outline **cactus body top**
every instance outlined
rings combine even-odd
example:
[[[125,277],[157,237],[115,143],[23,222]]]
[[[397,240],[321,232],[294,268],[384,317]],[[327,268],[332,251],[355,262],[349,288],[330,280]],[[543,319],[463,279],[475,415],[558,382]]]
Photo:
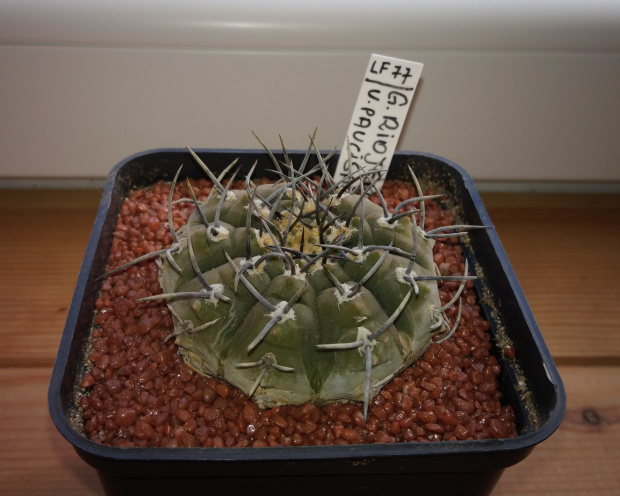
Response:
[[[192,198],[196,206],[186,225],[173,234],[174,244],[158,259],[163,294],[145,299],[166,299],[175,324],[173,336],[186,363],[200,373],[222,378],[252,397],[260,407],[311,402],[323,404],[344,400],[363,401],[367,412],[369,400],[397,373],[414,362],[434,339],[446,339],[456,328],[450,329],[438,293],[437,281],[442,279],[433,261],[434,238],[415,224],[412,205],[416,199],[423,209],[423,196],[406,201],[389,214],[383,200],[379,206],[366,198],[374,187],[364,183],[364,172],[335,183],[325,168],[323,160],[310,172],[292,170],[286,176],[272,157],[283,179],[275,183],[254,186],[248,175],[245,190],[228,190],[190,150],[215,184],[210,197],[202,203]]]

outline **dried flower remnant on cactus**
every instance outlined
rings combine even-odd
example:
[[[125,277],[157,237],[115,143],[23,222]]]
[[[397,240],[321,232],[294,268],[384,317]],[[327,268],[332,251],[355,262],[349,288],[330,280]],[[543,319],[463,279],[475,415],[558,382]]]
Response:
[[[460,310],[453,325],[443,312],[457,302],[466,281],[473,278],[465,271],[463,276],[440,275],[433,261],[434,238],[459,236],[479,226],[454,225],[424,232],[424,200],[437,197],[424,196],[415,175],[409,170],[418,195],[402,202],[390,213],[368,172],[358,171],[336,182],[327,170],[327,161],[312,142],[304,159],[296,169],[285,151],[282,164],[268,151],[279,179],[271,184],[254,185],[251,169],[245,178],[245,189],[230,189],[239,168],[234,163],[217,177],[190,148],[189,152],[214,184],[210,196],[201,203],[192,195],[195,208],[186,225],[172,233],[172,246],[131,262],[158,255],[159,278],[163,293],[142,300],[166,300],[173,319],[175,342],[186,363],[199,373],[221,378],[243,391],[262,407],[310,402],[325,404],[340,401],[363,401],[366,415],[370,400],[390,379],[421,356],[431,342],[448,339],[458,326]],[[436,283],[447,280],[462,281],[453,300],[442,306]],[[367,199],[373,192],[379,195],[379,205]],[[313,153],[318,161],[314,167],[307,167]],[[230,179],[224,187],[224,176],[230,173]],[[112,271],[123,270],[129,263]]]

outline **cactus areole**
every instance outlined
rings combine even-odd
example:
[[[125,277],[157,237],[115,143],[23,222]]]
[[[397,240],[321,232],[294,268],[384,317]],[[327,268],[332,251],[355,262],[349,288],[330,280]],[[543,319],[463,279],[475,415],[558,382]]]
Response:
[[[165,300],[173,317],[174,331],[167,339],[174,339],[186,363],[198,373],[222,378],[251,397],[261,408],[309,402],[324,404],[340,401],[363,401],[366,414],[370,399],[393,377],[423,354],[430,342],[446,339],[455,331],[461,312],[452,326],[443,312],[459,298],[460,292],[444,306],[439,299],[437,280],[462,280],[461,291],[468,276],[440,276],[433,260],[434,237],[461,235],[469,226],[451,226],[424,233],[424,198],[416,178],[411,171],[419,196],[405,201],[389,213],[380,194],[378,205],[367,198],[377,191],[368,172],[359,171],[335,182],[317,150],[318,165],[305,171],[308,157],[295,169],[285,152],[282,164],[269,153],[280,180],[272,184],[254,185],[250,172],[245,179],[245,189],[229,189],[237,169],[230,172],[230,181],[223,185],[226,172],[217,178],[192,150],[188,150],[214,184],[210,196],[204,201],[188,198],[196,207],[185,226],[172,233],[173,246],[157,253],[162,294],[143,300]]]

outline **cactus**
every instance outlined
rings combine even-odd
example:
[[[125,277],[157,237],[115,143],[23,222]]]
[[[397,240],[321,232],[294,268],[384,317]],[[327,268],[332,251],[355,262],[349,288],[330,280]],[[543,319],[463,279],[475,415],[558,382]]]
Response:
[[[424,200],[437,196],[423,196],[417,178],[410,172],[419,196],[404,201],[390,213],[376,186],[377,171],[359,171],[337,182],[332,178],[320,153],[312,146],[296,170],[285,151],[282,164],[267,150],[280,179],[272,184],[254,185],[251,170],[245,179],[245,189],[230,189],[239,170],[234,163],[217,178],[191,149],[187,149],[214,184],[210,196],[200,203],[189,188],[195,208],[186,225],[175,232],[171,226],[172,246],[136,260],[157,256],[163,293],[142,300],[166,300],[174,322],[174,331],[167,339],[174,339],[186,363],[199,373],[222,378],[251,397],[261,408],[309,402],[323,404],[339,401],[363,401],[365,416],[372,397],[395,375],[422,355],[431,342],[447,339],[458,326],[460,311],[452,326],[443,312],[457,301],[469,275],[441,276],[433,261],[434,238],[465,234],[472,226],[448,226],[424,233]],[[437,283],[441,280],[460,280],[460,289],[449,303],[441,305]],[[318,165],[306,170],[311,151],[316,150]],[[371,193],[378,194],[379,204],[368,200]],[[225,187],[223,177],[234,169]]]

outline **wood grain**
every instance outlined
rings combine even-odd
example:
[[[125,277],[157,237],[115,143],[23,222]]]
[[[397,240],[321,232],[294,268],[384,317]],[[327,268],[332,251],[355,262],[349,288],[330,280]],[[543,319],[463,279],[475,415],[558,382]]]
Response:
[[[620,196],[509,194],[485,194],[484,201],[564,381],[569,404],[564,421],[556,433],[536,448],[524,462],[506,470],[494,492],[494,496],[620,494],[620,449],[620,327],[615,309],[620,296],[619,234],[616,226],[620,224]],[[0,316],[0,484],[1,494],[29,494],[103,495],[95,470],[82,461],[53,426],[46,407],[48,382],[77,277],[101,195],[99,191],[0,191]]]
[[[613,227],[620,225],[620,205],[603,206],[585,202],[586,208],[559,208],[547,204],[545,208],[534,205],[526,207],[488,207],[489,213],[552,355],[558,361],[580,357],[614,363],[620,366],[620,322],[617,317],[617,303],[620,297],[620,286],[615,281],[620,281],[620,231]],[[562,195],[558,202],[563,202],[567,199]]]
[[[0,276],[0,314],[3,322],[0,328],[0,366],[20,367],[53,365],[81,264],[96,214],[97,205],[94,201],[98,196],[98,192],[58,191],[51,195],[49,191],[42,194],[19,195],[14,192],[2,192],[0,220],[0,258],[2,265]]]
[[[506,469],[493,494],[499,496],[552,495],[620,495],[620,476],[617,469],[620,458],[620,371],[620,367],[567,366],[559,368],[567,393],[567,410],[563,421],[556,433],[535,448],[528,458],[516,466]]]
[[[81,460],[71,446],[59,433],[53,424],[48,412],[46,400],[51,368],[2,368],[0,374],[0,493],[8,495],[102,495],[103,491],[100,484],[95,470]]]

